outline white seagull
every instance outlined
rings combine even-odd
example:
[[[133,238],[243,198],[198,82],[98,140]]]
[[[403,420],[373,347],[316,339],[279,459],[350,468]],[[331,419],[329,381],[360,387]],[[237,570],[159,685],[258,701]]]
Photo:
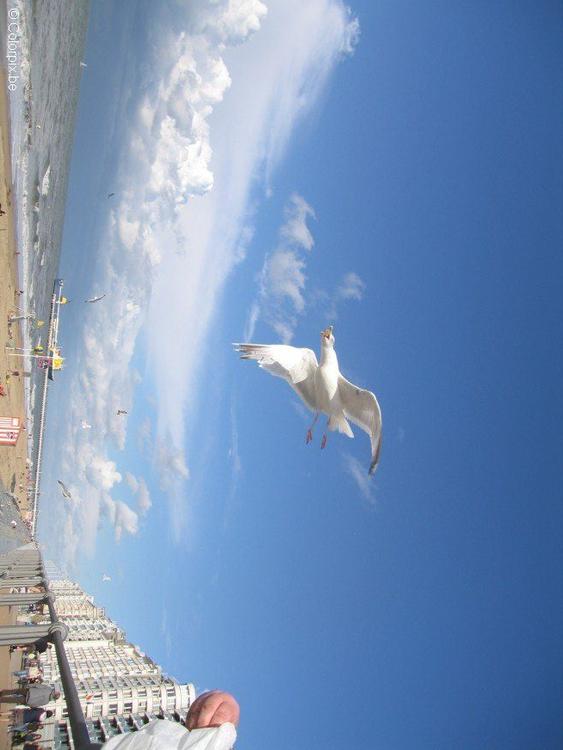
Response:
[[[104,294],[85,300],[86,303],[95,303],[103,299],[106,295],[105,292]]]
[[[380,407],[374,394],[367,390],[357,387],[344,378],[340,372],[334,345],[333,327],[330,326],[321,332],[321,357],[319,365],[315,354],[311,349],[294,347],[287,345],[268,345],[248,343],[234,343],[235,350],[241,353],[241,359],[256,359],[260,367],[274,375],[285,379],[306,404],[315,414],[314,420],[307,432],[306,443],[312,442],[312,431],[321,412],[328,417],[328,430],[337,430],[351,438],[355,437],[347,420],[349,420],[369,434],[371,445],[371,458],[369,474],[373,474],[378,463],[382,436],[382,420]],[[327,437],[325,432],[320,447],[325,448]]]
[[[57,480],[59,484],[61,487],[61,491],[64,498],[68,500],[72,500],[72,496],[69,490],[66,486],[61,480]]]

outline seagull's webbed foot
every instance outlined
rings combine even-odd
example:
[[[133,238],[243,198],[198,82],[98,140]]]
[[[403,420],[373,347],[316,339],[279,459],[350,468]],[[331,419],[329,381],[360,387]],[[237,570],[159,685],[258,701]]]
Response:
[[[326,445],[327,441],[327,436],[325,433],[322,438],[321,445],[321,449],[324,449]]]
[[[306,436],[306,444],[309,444],[313,439],[313,435],[311,427],[310,429],[308,429]]]

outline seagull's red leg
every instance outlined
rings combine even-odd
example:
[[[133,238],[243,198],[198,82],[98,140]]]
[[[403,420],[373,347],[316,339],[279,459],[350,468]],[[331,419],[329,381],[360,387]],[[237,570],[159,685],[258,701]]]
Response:
[[[315,426],[319,416],[319,413],[317,412],[313,421],[313,422],[307,432],[306,437],[306,444],[309,444],[313,439],[313,429]]]
[[[327,437],[326,433],[325,433],[322,438],[321,445],[321,449],[324,449],[326,445],[327,441]]]

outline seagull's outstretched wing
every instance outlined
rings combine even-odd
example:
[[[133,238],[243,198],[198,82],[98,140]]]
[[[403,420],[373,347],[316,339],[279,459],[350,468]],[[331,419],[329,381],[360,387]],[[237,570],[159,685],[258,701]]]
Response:
[[[72,499],[72,496],[70,492],[66,486],[61,480],[57,480],[59,484],[61,487],[62,495],[67,499]]]
[[[270,345],[237,343],[233,345],[236,351],[240,352],[241,359],[251,359],[257,361],[260,367],[266,370],[275,376],[285,379],[311,410],[317,410],[315,393],[314,378],[318,365],[316,355],[311,349],[294,347],[287,345]]]
[[[341,404],[347,418],[367,433],[370,437],[372,453],[372,458],[368,474],[373,474],[379,460],[382,436],[382,419],[380,407],[374,394],[367,390],[357,387],[340,375],[338,382],[338,388]]]

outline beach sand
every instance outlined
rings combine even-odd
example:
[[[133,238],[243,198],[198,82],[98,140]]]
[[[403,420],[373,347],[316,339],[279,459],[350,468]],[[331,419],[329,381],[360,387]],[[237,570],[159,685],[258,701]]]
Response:
[[[8,316],[17,306],[18,272],[14,219],[14,208],[11,204],[10,134],[5,72],[0,69],[0,205],[5,214],[0,216],[0,382],[7,395],[0,398],[0,416],[15,416],[25,419],[23,376],[13,376],[6,382],[6,374],[13,370],[24,371],[14,358],[7,357],[4,345],[11,343],[21,347],[21,337],[18,323],[12,326],[12,340],[9,333]],[[28,511],[26,492],[18,486],[26,484],[27,432],[21,431],[16,447],[0,446],[0,482],[3,488],[17,497],[20,514]],[[13,687],[17,683],[11,672],[21,666],[21,653],[10,654],[8,647],[0,647],[0,688]],[[13,704],[0,704],[0,750],[11,747],[11,735],[6,731]],[[23,529],[0,528],[0,532],[7,537],[1,541],[8,548],[23,543]],[[0,607],[0,625],[15,624],[17,607]],[[6,507],[12,501],[0,491],[0,511],[3,517],[15,517],[14,507]]]
[[[19,417],[25,425],[24,379],[21,361],[16,358],[7,356],[5,345],[9,343],[21,347],[21,334],[18,323],[8,327],[8,315],[15,311],[19,299],[15,294],[18,289],[18,268],[16,252],[14,207],[11,202],[10,130],[5,74],[4,70],[0,70],[0,134],[1,138],[0,159],[0,205],[5,214],[0,216],[0,382],[7,395],[0,398],[0,416],[8,416]],[[16,446],[0,446],[0,479],[5,489],[16,496],[20,513],[26,513],[28,509],[25,487],[26,483],[27,432],[22,430]],[[12,376],[6,381],[6,375],[14,370],[20,371],[20,377]],[[8,328],[12,329],[12,340]]]

